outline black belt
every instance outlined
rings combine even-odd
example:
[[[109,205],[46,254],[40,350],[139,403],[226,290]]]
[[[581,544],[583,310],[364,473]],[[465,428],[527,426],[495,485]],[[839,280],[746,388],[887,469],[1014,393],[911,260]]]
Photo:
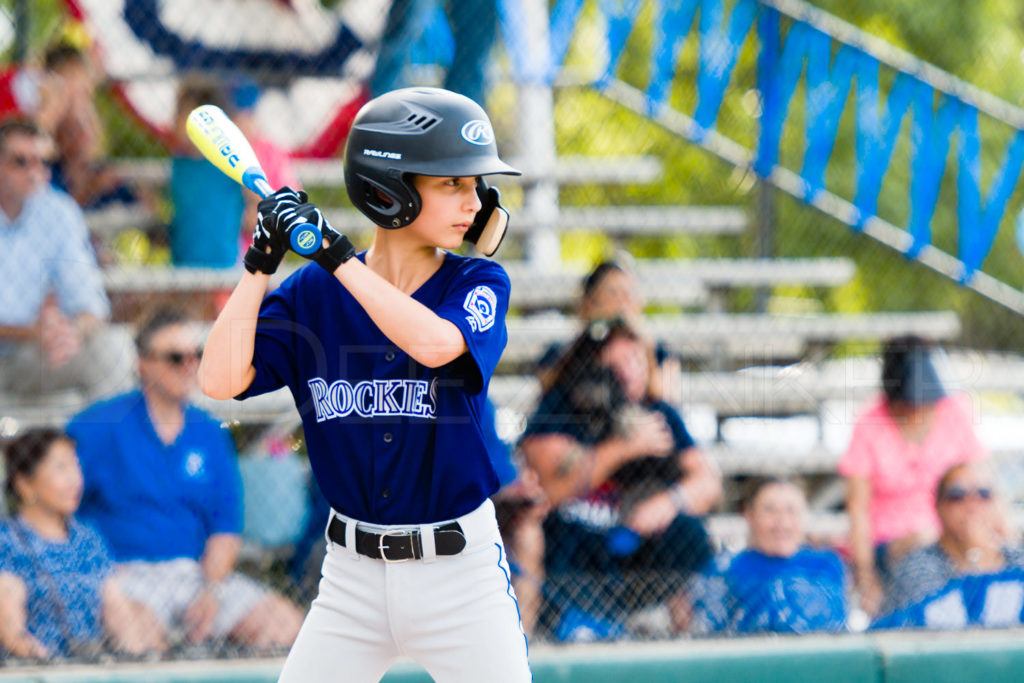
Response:
[[[355,533],[355,550],[360,554],[387,562],[398,562],[423,558],[422,541],[419,529],[405,530],[381,533],[376,533],[364,530],[357,526]],[[433,528],[436,554],[440,556],[456,555],[465,548],[466,540],[459,522],[451,522]],[[342,546],[346,546],[346,522],[333,515],[328,527],[328,535],[332,541]]]

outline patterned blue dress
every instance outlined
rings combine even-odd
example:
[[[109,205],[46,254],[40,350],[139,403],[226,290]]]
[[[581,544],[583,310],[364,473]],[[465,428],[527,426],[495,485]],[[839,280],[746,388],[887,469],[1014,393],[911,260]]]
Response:
[[[53,541],[39,536],[30,526],[15,518],[0,519],[0,572],[13,574],[22,579],[27,586],[27,630],[55,655],[71,655],[67,635],[79,641],[95,641],[102,637],[101,585],[112,572],[112,562],[100,536],[93,530],[73,520],[69,521],[69,535],[66,541]]]

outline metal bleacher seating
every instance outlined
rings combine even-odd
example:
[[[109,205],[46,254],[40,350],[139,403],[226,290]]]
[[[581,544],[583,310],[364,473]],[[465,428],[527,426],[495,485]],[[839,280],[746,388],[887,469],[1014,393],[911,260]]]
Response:
[[[644,298],[661,312],[646,317],[647,332],[683,357],[682,408],[698,406],[711,410],[719,424],[718,440],[705,444],[727,478],[769,473],[802,472],[812,476],[833,474],[837,455],[823,446],[782,454],[732,445],[721,440],[721,421],[748,415],[772,419],[798,415],[821,416],[830,400],[863,400],[877,389],[877,359],[824,361],[830,349],[854,341],[866,341],[873,352],[884,338],[912,333],[950,343],[961,331],[957,314],[946,311],[863,313],[828,313],[774,314],[729,311],[730,295],[737,290],[792,285],[817,288],[841,287],[856,275],[854,262],[844,258],[698,259],[638,259],[634,265]],[[508,426],[503,435],[514,437],[539,396],[539,384],[531,372],[531,363],[552,343],[569,341],[580,329],[573,313],[585,267],[565,264],[555,269],[541,269],[528,260],[500,259],[512,279],[508,345],[489,392]],[[739,235],[748,229],[746,211],[735,207],[561,206],[554,230],[595,230],[615,236],[688,234]],[[105,284],[112,298],[162,293],[187,297],[235,286],[239,270],[122,265],[104,269]],[[661,161],[648,155],[601,160],[585,157],[561,157],[548,177],[558,184],[647,183],[662,175]],[[225,420],[263,427],[290,427],[298,424],[298,415],[288,392],[281,391],[242,402],[198,398],[200,404]],[[0,431],[25,423],[60,423],[80,405],[66,398],[28,406],[0,402]],[[1024,392],[1024,367],[1009,360],[976,379],[973,389]],[[333,160],[298,162],[297,170],[306,187],[338,187],[343,183],[341,163]],[[123,161],[123,170],[154,185],[166,182],[169,166],[163,158]],[[90,228],[105,238],[126,227],[138,227],[139,217],[114,213],[90,215]],[[343,232],[367,231],[367,220],[350,209],[326,209],[329,219]],[[542,222],[522,212],[513,213],[513,238],[527,235]],[[724,538],[739,528],[727,513],[711,521],[711,530]],[[275,278],[278,282],[303,263],[289,260]],[[838,529],[846,522],[829,518],[823,529]],[[519,183],[519,178],[501,178],[501,183]]]

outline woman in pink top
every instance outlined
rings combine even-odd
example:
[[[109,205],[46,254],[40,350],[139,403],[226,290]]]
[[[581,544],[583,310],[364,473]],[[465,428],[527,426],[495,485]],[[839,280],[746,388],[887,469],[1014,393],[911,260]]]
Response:
[[[891,340],[884,349],[882,376],[883,394],[871,402],[857,419],[849,447],[839,465],[839,473],[847,479],[847,512],[849,517],[855,581],[862,608],[870,614],[876,614],[883,598],[883,579],[890,565],[911,549],[933,542],[938,536],[940,526],[935,510],[935,492],[939,478],[951,465],[985,457],[987,453],[975,435],[969,411],[962,401],[947,396],[930,357],[930,344],[921,338],[910,336]]]

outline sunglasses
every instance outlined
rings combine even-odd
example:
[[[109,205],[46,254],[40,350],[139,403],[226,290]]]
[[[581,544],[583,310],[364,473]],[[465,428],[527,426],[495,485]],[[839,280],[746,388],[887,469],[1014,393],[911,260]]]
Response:
[[[191,352],[185,351],[172,351],[160,353],[150,353],[146,356],[154,360],[162,361],[175,366],[181,366],[190,361],[198,361],[202,358],[203,348],[198,348]]]
[[[946,502],[960,502],[971,496],[975,496],[981,500],[986,501],[990,500],[993,494],[992,489],[985,487],[980,487],[973,489],[969,489],[959,486],[952,486],[945,491],[940,499]]]

